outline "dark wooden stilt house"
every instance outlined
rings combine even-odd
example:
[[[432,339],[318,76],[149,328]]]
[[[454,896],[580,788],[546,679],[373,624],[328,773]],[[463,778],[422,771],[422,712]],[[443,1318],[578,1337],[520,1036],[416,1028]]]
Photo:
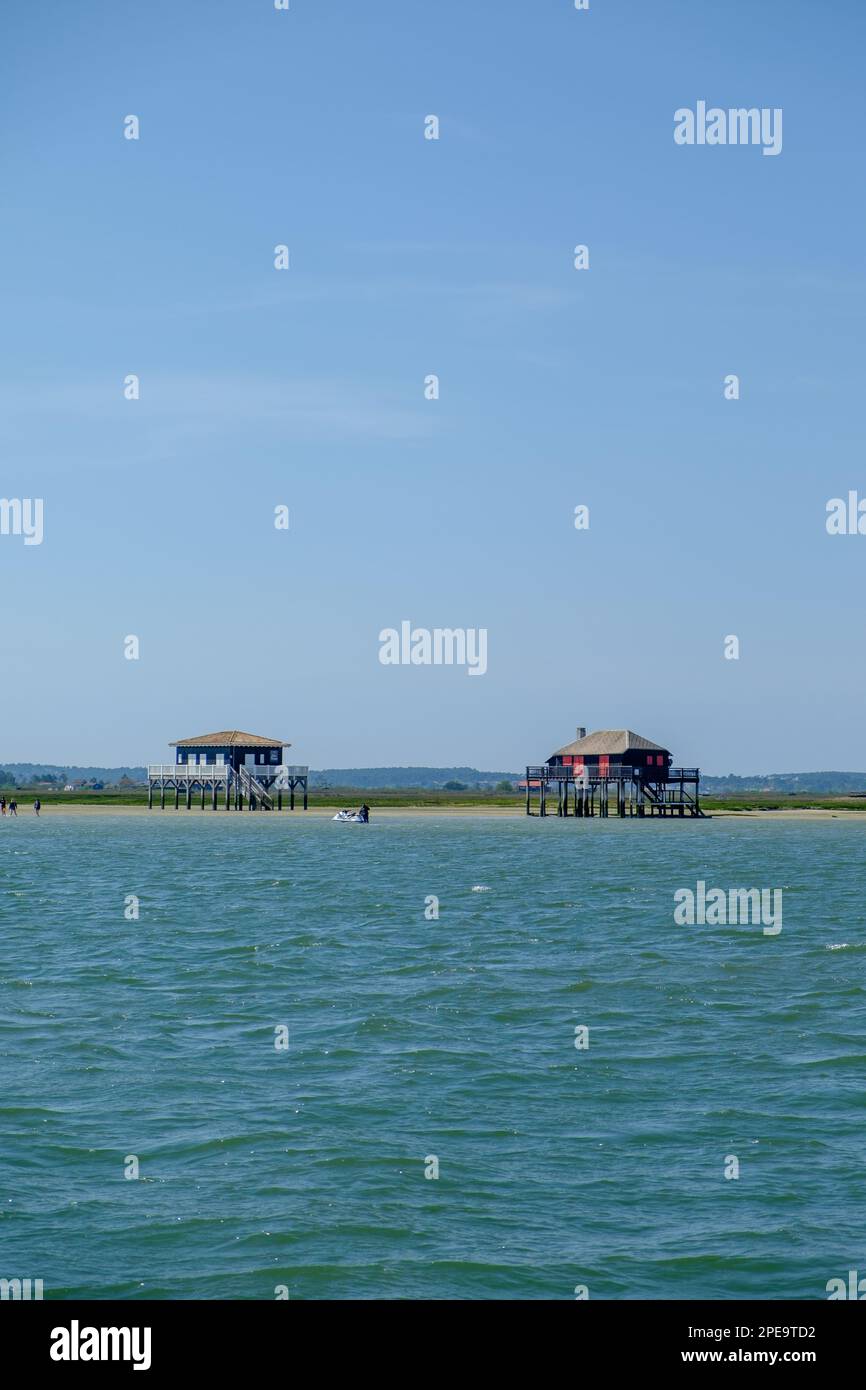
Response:
[[[304,811],[308,806],[308,766],[287,765],[283,760],[283,750],[290,746],[287,742],[231,730],[181,740],[169,745],[177,749],[174,763],[150,765],[148,769],[149,809],[153,806],[154,792],[158,793],[161,809],[165,809],[166,791],[173,792],[176,810],[183,796],[187,809],[191,808],[193,793],[200,793],[202,810],[209,799],[213,809],[283,809],[283,792],[288,792],[290,809],[294,811],[296,790],[302,791]]]
[[[628,729],[601,730],[588,734],[579,726],[575,740],[554,752],[543,765],[528,765],[526,769],[526,814],[532,814],[532,795],[538,791],[539,815],[547,815],[547,795],[555,790],[557,798],[557,815],[568,817],[570,802],[575,816],[609,816],[612,793],[618,815],[703,816],[699,801],[699,768],[674,767],[669,750]]]

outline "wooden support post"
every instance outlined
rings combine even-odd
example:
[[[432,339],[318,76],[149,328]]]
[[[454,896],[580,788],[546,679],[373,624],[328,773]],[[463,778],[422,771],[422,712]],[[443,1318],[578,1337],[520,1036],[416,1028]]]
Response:
[[[160,784],[161,802],[161,810],[165,810],[165,787],[164,780],[161,780]]]
[[[192,788],[192,782],[188,780],[186,784],[186,809],[191,810]]]
[[[217,799],[218,795],[216,778],[215,777],[212,786],[212,811],[217,811]]]
[[[231,809],[231,798],[230,794],[231,790],[231,784],[228,775],[226,777],[225,800],[225,810],[228,811]]]
[[[278,790],[277,799],[277,808],[280,812],[282,809],[282,790]]]
[[[152,809],[153,801],[153,783],[149,778],[148,806],[148,810]]]
[[[203,779],[201,786],[201,810],[204,810],[205,806],[205,784]]]
[[[303,810],[307,812],[308,806],[308,782],[306,777],[303,778]]]
[[[175,810],[179,809],[179,784],[176,780],[175,785]]]

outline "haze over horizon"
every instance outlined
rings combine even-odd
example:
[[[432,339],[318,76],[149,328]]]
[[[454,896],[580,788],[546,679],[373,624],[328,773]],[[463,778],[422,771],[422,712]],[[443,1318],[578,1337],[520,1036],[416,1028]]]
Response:
[[[436,764],[517,769],[573,739],[575,726],[633,728],[709,774],[852,768],[866,682],[860,615],[866,537],[827,535],[826,501],[866,486],[862,420],[865,194],[860,171],[866,7],[844,0],[817,24],[814,4],[705,6],[671,0],[664,12],[635,0],[578,14],[571,4],[474,6],[443,0],[429,13],[401,0],[274,9],[201,1],[44,7],[11,0],[0,105],[5,210],[0,275],[7,321],[0,341],[3,497],[44,498],[43,543],[0,535],[3,619],[2,760],[133,767],[169,756],[169,741],[228,725],[290,740],[293,759],[317,768]],[[784,109],[783,149],[677,147],[673,113],[699,101]],[[419,626],[487,629],[487,673],[472,680],[464,667],[382,666],[379,633],[408,619]],[[573,269],[575,244],[590,246],[590,270]],[[741,399],[723,398],[726,374],[740,375]],[[291,269],[274,270],[276,245],[290,247]],[[739,635],[740,660],[724,660],[726,635]],[[140,400],[123,398],[128,373],[140,376]],[[123,138],[127,114],[140,117],[140,140]],[[590,529],[574,530],[575,506],[590,507]],[[427,114],[440,117],[440,139],[423,138]],[[428,374],[440,376],[440,399],[424,399]],[[289,530],[273,527],[278,505],[290,508]],[[124,659],[126,636],[140,639],[139,659]]]

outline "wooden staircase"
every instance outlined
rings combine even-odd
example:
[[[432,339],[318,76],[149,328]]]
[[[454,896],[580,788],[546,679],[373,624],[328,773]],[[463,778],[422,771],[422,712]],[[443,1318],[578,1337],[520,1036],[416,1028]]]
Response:
[[[246,797],[251,808],[256,802],[263,809],[272,810],[274,805],[273,798],[263,785],[252,775],[246,767],[242,765],[237,770],[235,774],[237,778],[242,795]]]

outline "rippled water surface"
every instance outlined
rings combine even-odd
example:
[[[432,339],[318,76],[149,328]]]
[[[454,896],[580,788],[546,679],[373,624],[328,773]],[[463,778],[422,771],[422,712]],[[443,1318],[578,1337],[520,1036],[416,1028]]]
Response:
[[[46,1297],[271,1298],[282,1283],[293,1298],[572,1298],[579,1283],[595,1298],[822,1298],[828,1278],[866,1267],[865,822],[670,822],[388,818],[353,827],[295,814],[184,813],[93,817],[52,812],[0,823],[0,1276],[44,1278]],[[770,938],[758,926],[678,927],[672,895],[702,879],[710,886],[782,888],[783,932]],[[139,921],[123,917],[128,894],[140,898]],[[428,894],[440,898],[439,920],[424,919]],[[128,1155],[138,1156],[140,1179],[124,1179]],[[589,1027],[589,1049],[574,1048],[578,1025]],[[439,1180],[425,1179],[425,1158],[437,1156]],[[739,1159],[739,1179],[724,1179],[727,1156]],[[274,1048],[279,1025],[289,1027],[288,1051]]]

